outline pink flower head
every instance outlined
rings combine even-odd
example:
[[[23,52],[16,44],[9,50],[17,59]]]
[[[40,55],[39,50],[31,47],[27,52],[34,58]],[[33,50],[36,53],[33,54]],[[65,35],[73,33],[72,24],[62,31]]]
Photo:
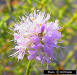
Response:
[[[15,24],[14,29],[14,33],[15,31],[14,36],[14,41],[15,41],[17,45],[16,44],[15,48],[17,52],[11,55],[12,56],[17,56],[18,60],[22,59],[20,60],[22,60],[25,54],[28,53],[29,56],[28,57],[29,60],[34,60],[32,59],[36,60],[41,61],[42,64],[46,62],[49,63],[51,62],[51,59],[55,59],[54,52],[54,47],[57,47],[58,49],[58,44],[57,46],[58,41],[62,36],[61,37],[61,32],[59,32],[60,26],[59,28],[57,19],[55,22],[51,22],[47,21],[50,19],[50,14],[46,14],[45,12],[35,11],[34,12],[29,14],[29,15],[25,17],[25,16],[21,18],[21,22],[19,24]]]

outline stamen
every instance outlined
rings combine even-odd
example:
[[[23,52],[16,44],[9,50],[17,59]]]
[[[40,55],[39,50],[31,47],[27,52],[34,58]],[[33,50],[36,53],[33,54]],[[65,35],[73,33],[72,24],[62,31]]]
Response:
[[[34,19],[36,18],[32,18],[32,21],[36,20]]]
[[[40,26],[42,25],[41,23]]]

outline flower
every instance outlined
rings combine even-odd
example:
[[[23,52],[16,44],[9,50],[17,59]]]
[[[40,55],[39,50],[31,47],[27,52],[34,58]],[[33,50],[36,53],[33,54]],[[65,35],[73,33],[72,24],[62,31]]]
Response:
[[[46,14],[45,12],[35,11],[34,12],[29,14],[29,15],[25,17],[25,16],[21,18],[21,22],[19,24],[15,24],[14,29],[14,40],[16,44],[15,48],[16,52],[17,53],[15,53],[10,56],[17,56],[18,60],[22,60],[25,54],[27,53],[28,55],[28,59],[30,60],[34,60],[41,61],[42,64],[46,63],[45,62],[49,63],[52,61],[50,60],[56,59],[54,55],[55,52],[54,51],[55,46],[56,48],[60,47],[56,44],[58,44],[58,40],[62,37],[60,30],[59,32],[60,27],[59,27],[57,19],[55,22],[51,22],[47,21],[50,19],[50,14]]]

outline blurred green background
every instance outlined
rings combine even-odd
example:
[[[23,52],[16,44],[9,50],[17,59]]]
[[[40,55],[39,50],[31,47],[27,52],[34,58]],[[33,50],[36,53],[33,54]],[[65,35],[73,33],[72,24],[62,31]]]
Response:
[[[52,61],[51,65],[50,63],[48,69],[52,69],[57,70],[55,69],[62,70],[77,70],[77,0],[0,0],[0,75],[25,75],[26,70],[28,62],[27,57],[26,59],[26,54],[23,60],[18,62],[18,61],[16,57],[13,58],[8,56],[13,53],[14,53],[14,49],[13,51],[14,45],[15,45],[13,41],[10,40],[13,40],[13,32],[8,28],[12,28],[17,21],[18,21],[19,17],[24,16],[22,15],[28,14],[33,11],[39,9],[37,10],[45,11],[46,11],[46,12],[51,14],[51,19],[49,20],[54,21],[56,19],[60,20],[59,21],[59,25],[63,27],[62,33],[63,37],[63,38],[61,39],[65,41],[59,45],[66,48],[61,48],[59,51],[58,49],[56,50],[58,55],[57,57],[57,61],[53,63]],[[43,72],[44,69],[46,69],[46,64],[42,65],[39,63],[34,61],[33,60],[31,64],[30,75],[44,75]]]

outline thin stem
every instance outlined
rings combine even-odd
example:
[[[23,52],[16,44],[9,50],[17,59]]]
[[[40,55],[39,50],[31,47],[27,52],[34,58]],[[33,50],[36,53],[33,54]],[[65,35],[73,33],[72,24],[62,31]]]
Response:
[[[48,69],[48,62],[47,64],[47,71]]]
[[[12,0],[6,0],[6,1],[8,8],[9,12],[12,12],[12,5],[11,4]]]
[[[31,61],[29,61],[28,64],[26,71],[26,75],[29,75],[29,73],[31,65]]]
[[[61,32],[66,28],[74,21],[77,19],[77,13],[74,14],[74,15],[67,24],[63,25],[65,26],[59,30]]]

